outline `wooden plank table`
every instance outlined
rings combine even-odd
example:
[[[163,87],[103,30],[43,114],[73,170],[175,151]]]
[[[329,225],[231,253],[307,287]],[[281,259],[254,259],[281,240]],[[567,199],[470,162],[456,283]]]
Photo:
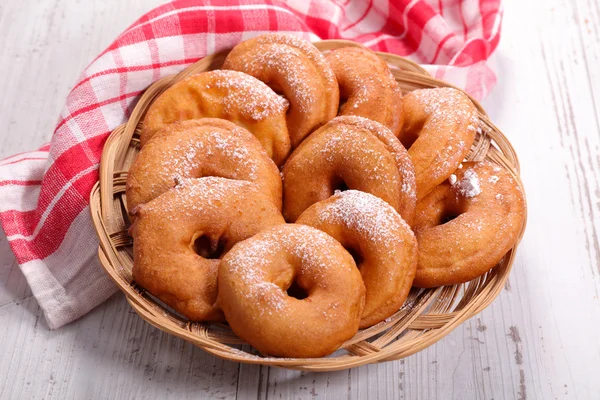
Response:
[[[497,300],[478,316],[466,322],[439,343],[404,360],[331,373],[316,374],[237,364],[220,360],[145,323],[132,311],[122,296],[117,295],[81,319],[61,329],[48,331],[41,311],[28,288],[3,234],[0,240],[0,399],[192,398],[290,398],[541,399],[591,399],[600,397],[600,298],[600,68],[600,7],[597,0],[504,0],[505,14],[501,44],[491,63],[498,76],[498,86],[484,104],[498,126],[508,135],[520,156],[529,205],[528,227],[508,284]],[[33,148],[49,140],[65,97],[86,64],[137,17],[162,0],[17,0],[0,2],[0,158]]]

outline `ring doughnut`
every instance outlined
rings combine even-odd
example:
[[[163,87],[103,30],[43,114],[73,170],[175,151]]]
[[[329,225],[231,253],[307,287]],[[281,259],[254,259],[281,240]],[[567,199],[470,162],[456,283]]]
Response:
[[[339,98],[339,88],[334,74],[322,54],[309,42],[294,36],[275,33],[268,33],[245,41],[234,47],[228,55],[223,65],[223,69],[230,69],[244,72],[255,77],[264,82],[278,93],[282,93],[290,103],[287,118],[287,125],[293,149],[310,133],[337,115]]]
[[[275,226],[259,233],[247,240],[236,244],[223,259],[219,267],[218,292],[219,303],[233,332],[264,354],[283,357],[320,357],[330,354],[357,332],[364,303],[365,288],[351,255],[335,240],[319,230],[303,225],[288,224]]]
[[[394,156],[398,170],[400,174],[400,202],[397,210],[402,217],[408,224],[412,226],[416,207],[416,181],[413,163],[406,149],[387,127],[375,121],[359,116],[341,116],[334,119],[328,123],[332,126],[340,126],[342,130],[344,125],[350,125],[356,128],[368,131],[377,137],[385,146],[388,151]]]
[[[360,328],[366,328],[384,320],[400,309],[406,299],[411,288],[417,266],[417,241],[410,227],[390,205],[373,195],[359,191],[349,190],[337,194],[310,207],[298,218],[297,223],[311,226],[327,233],[339,242],[354,255],[366,289],[365,307],[361,316]]]
[[[197,179],[187,179],[177,186],[136,209],[136,216],[131,229],[134,242],[134,252],[133,277],[136,282],[162,301],[192,321],[223,321],[223,314],[215,304],[217,293],[217,277],[219,257],[224,254],[236,243],[245,239],[270,226],[283,223],[281,214],[268,198],[258,191],[253,183],[212,177]]]
[[[278,169],[255,137],[246,130],[226,120],[206,118],[197,120],[188,120],[167,125],[157,132],[153,137],[140,151],[128,174],[126,189],[126,195],[129,212],[133,214],[136,207],[151,200],[174,186],[179,178],[198,178],[208,176],[215,176],[253,182],[277,207],[281,209],[282,184]]]
[[[287,101],[279,96],[261,81],[241,72],[226,70],[216,70],[193,75],[175,84],[160,95],[150,106],[144,119],[140,136],[141,145],[144,146],[156,132],[166,125],[178,121],[202,118],[222,118],[233,122],[251,132],[261,143],[269,155],[278,166],[284,161],[290,151],[290,142],[286,123]]]
[[[397,138],[402,127],[402,114],[401,110],[402,92],[397,82],[386,63],[371,50],[359,47],[344,47],[330,51],[325,57],[331,67],[339,84],[340,98],[340,109],[338,115],[353,115],[365,117],[378,122],[388,127]]]
[[[525,221],[525,202],[524,195],[517,183],[508,172],[488,162],[468,162],[418,203],[415,221],[415,231],[419,248],[419,259],[414,286],[424,288],[456,284],[466,282],[483,274],[496,265],[515,244]]]
[[[293,151],[282,169],[283,185],[283,213],[287,221],[292,222],[309,206],[333,195],[336,190],[354,189],[370,193],[384,200],[397,210],[402,210],[401,200],[411,191],[403,191],[402,180],[395,156],[385,142],[379,139],[377,135],[387,129],[380,125],[382,129],[373,131],[367,128],[378,123],[367,124],[354,117],[337,117],[313,133],[297,148]],[[389,142],[397,139],[388,131]],[[353,118],[352,123],[345,123],[349,118]],[[410,162],[405,168],[410,169]]]
[[[417,191],[417,199],[421,199],[453,173],[468,153],[475,138],[478,121],[477,109],[468,97],[461,91],[451,88],[437,88],[416,90],[404,96],[402,104],[404,119],[403,129],[399,137],[403,145],[407,148],[415,168]]]

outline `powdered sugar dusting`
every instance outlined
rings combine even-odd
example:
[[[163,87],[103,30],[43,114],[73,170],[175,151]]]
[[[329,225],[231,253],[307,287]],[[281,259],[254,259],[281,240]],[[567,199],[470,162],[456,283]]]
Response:
[[[325,277],[322,273],[327,271],[333,266],[337,266],[339,263],[331,248],[330,237],[323,233],[307,226],[297,225],[298,229],[291,230],[283,239],[284,245],[287,249],[291,253],[300,260],[301,266],[301,273],[311,273],[317,276]]]
[[[430,115],[430,121],[437,122],[441,120],[458,124],[468,120],[468,125],[467,129],[475,131],[477,129],[478,119],[473,107],[469,103],[465,101],[465,95],[453,88],[437,88],[435,89],[424,89],[416,90],[411,93],[419,103],[423,106],[426,113]]]
[[[220,151],[222,155],[232,160],[234,160],[242,167],[248,171],[248,178],[252,180],[256,179],[258,167],[255,158],[253,157],[245,146],[240,146],[240,143],[234,139],[233,135],[225,135],[213,134],[212,139],[214,142],[214,148]]]
[[[472,135],[466,135],[465,132],[475,133],[479,122],[475,107],[462,92],[452,88],[437,88],[416,90],[407,95],[414,97],[420,104],[428,115],[428,120],[422,130],[433,129],[446,131],[446,136],[437,154],[436,161],[431,165],[429,173],[433,180],[446,177],[448,173],[456,168],[457,164],[467,153],[472,143],[466,141],[467,137],[471,140]]]
[[[330,130],[324,135],[320,137],[325,144],[321,147],[319,151],[322,157],[330,163],[332,163],[339,157],[346,162],[350,162],[352,158],[357,155],[353,152],[348,150],[348,145],[360,149],[361,153],[369,158],[370,173],[364,173],[364,179],[369,181],[382,183],[384,181],[393,184],[389,179],[394,179],[384,172],[386,168],[382,166],[389,164],[389,157],[390,153],[386,151],[377,151],[372,145],[373,140],[378,141],[377,138],[369,134],[359,134],[351,126],[339,124],[335,130]]]
[[[185,178],[199,178],[205,176],[218,176],[233,179],[253,182],[258,188],[277,202],[277,192],[280,184],[277,180],[277,171],[274,164],[255,137],[245,130],[228,121],[225,128],[217,124],[212,124],[209,120],[177,122],[165,131],[157,134],[140,152],[129,173],[130,182],[135,182],[135,187],[128,188],[132,207],[140,203],[146,203],[173,187],[175,181]]]
[[[309,274],[313,277],[314,284],[326,287],[331,267],[340,268],[339,261],[331,247],[333,239],[324,233],[310,227],[302,225],[280,225],[262,233],[238,245],[227,257],[227,262],[231,273],[238,277],[247,290],[241,291],[249,302],[262,302],[260,312],[270,314],[283,311],[289,298],[284,289],[269,281],[272,260],[287,260],[290,271],[290,278],[295,279],[298,275]]]
[[[211,76],[206,85],[207,90],[218,88],[225,92],[223,99],[224,111],[228,114],[232,114],[239,113],[246,118],[258,121],[264,120],[274,115],[280,115],[285,113],[289,105],[287,100],[279,96],[261,81],[253,77],[242,72],[227,70],[217,70],[204,73]]]
[[[338,262],[331,247],[332,238],[322,232],[304,225],[289,224],[279,226],[252,238],[236,249],[235,253],[230,255],[228,262],[233,272],[237,275],[247,284],[255,285],[265,281],[268,259],[277,259],[282,257],[286,254],[296,258],[300,267],[299,273],[305,273],[309,268],[313,274],[322,273],[330,269],[333,264],[337,266]]]
[[[382,199],[368,193],[355,190],[347,190],[334,195],[331,200],[318,216],[322,223],[342,223],[350,229],[358,232],[366,238],[379,243],[384,244],[398,241],[397,232],[397,226],[403,226],[407,229],[410,229],[406,223],[394,209]],[[382,246],[383,249],[389,246]]]
[[[317,64],[319,72],[329,81],[335,81],[335,77],[333,72],[330,68],[323,55],[313,44],[308,41],[296,36],[287,34],[272,33],[270,34],[266,34],[258,38],[260,43],[268,43],[275,41],[279,43],[283,43],[291,47],[298,49],[315,64]]]
[[[476,173],[473,169],[466,169],[461,180],[457,181],[455,176],[454,183],[450,182],[453,187],[463,196],[469,198],[475,197],[481,193],[481,191],[479,179]]]
[[[395,137],[393,133],[385,126],[377,122],[367,118],[359,116],[343,116],[332,120],[341,122],[335,127],[344,127],[345,124],[367,130],[371,133],[386,146],[387,150],[394,156],[396,165],[400,174],[402,182],[401,191],[405,193],[410,197],[416,197],[415,173],[412,163],[408,154],[399,141]]]
[[[404,180],[403,181],[401,187],[401,191],[407,194],[412,197],[416,196],[416,192],[415,185],[410,185],[406,179]]]
[[[204,213],[213,206],[220,204],[228,198],[235,197],[254,189],[254,185],[248,182],[215,177],[193,178],[179,178],[175,178],[176,186],[167,192],[166,195],[169,201],[165,201],[161,196],[155,200],[145,204],[143,207],[148,210],[158,211],[163,215],[172,220],[176,218],[192,218],[200,213]]]
[[[171,146],[166,146],[161,149],[160,159],[162,160],[162,168],[155,171],[162,180],[172,182],[174,178],[190,177],[202,169],[208,157],[215,156],[222,157],[237,165],[236,169],[241,174],[245,174],[248,180],[257,180],[261,159],[266,159],[266,154],[262,154],[262,147],[259,155],[247,147],[244,139],[235,130],[227,131],[219,129],[212,129],[203,136],[201,141],[199,137],[179,133],[177,139],[169,137],[170,143],[176,142]]]
[[[245,63],[242,70],[251,73],[254,71],[263,71],[265,65],[276,68],[281,75],[284,76],[289,88],[294,93],[287,93],[288,98],[297,109],[301,112],[308,113],[313,107],[319,97],[319,88],[310,84],[311,80],[308,78],[314,73],[310,65],[305,62],[301,62],[302,58],[302,53],[297,49],[284,44],[272,44],[264,49],[264,51],[253,53],[251,57],[246,58]]]
[[[189,138],[184,136],[180,136],[173,146],[162,146],[160,158],[164,167],[155,171],[163,180],[171,181],[175,178],[190,177],[192,173],[197,167],[197,156],[205,151],[204,143],[196,140],[189,140]]]
[[[357,109],[365,104],[369,104],[378,107],[384,107],[395,106],[395,104],[377,104],[384,98],[395,101],[398,85],[387,65],[374,53],[367,49],[352,47],[346,47],[332,51],[325,57],[338,77],[338,82],[345,82],[345,89],[350,94],[342,110],[342,114],[348,112],[353,113],[357,111],[348,108]]]
[[[227,67],[239,70],[260,78],[266,74],[266,70],[275,71],[285,83],[282,88],[288,98],[292,103],[292,108],[301,113],[308,113],[327,95],[322,91],[323,87],[336,81],[333,72],[322,55],[310,42],[291,35],[279,34],[266,34],[255,38],[257,46],[243,53],[236,52],[235,47],[226,63]],[[232,59],[232,55],[239,58]]]

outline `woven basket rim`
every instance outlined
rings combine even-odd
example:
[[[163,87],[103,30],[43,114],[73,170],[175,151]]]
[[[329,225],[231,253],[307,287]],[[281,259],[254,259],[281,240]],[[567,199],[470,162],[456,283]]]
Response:
[[[100,242],[98,256],[102,267],[125,295],[129,303],[139,316],[155,327],[190,342],[219,357],[233,361],[311,371],[330,371],[351,368],[370,363],[400,359],[415,353],[442,339],[460,324],[483,310],[498,296],[507,280],[514,260],[516,250],[525,230],[524,222],[517,242],[498,265],[484,275],[465,284],[429,289],[413,290],[404,306],[388,320],[361,331],[343,346],[347,353],[321,358],[291,359],[259,356],[231,346],[242,343],[240,339],[217,324],[192,323],[181,318],[133,282],[127,268],[133,262],[128,250],[132,242],[124,230],[128,223],[124,197],[126,170],[135,157],[138,139],[133,136],[138,132],[145,111],[151,102],[167,87],[192,74],[212,69],[222,63],[228,51],[224,51],[203,58],[177,74],[162,78],[147,88],[139,100],[128,121],[114,130],[105,143],[100,166],[100,178],[92,190],[90,197],[91,216]],[[491,121],[483,107],[469,95],[478,109],[480,132],[468,158],[475,160],[489,159],[511,173],[523,192],[524,188],[519,176],[519,163],[515,152],[509,141]],[[455,87],[449,83],[432,78],[423,68],[411,61],[390,53],[376,53],[390,65],[393,74],[405,92],[418,88],[441,87]],[[313,43],[322,52],[341,47],[363,45],[345,40],[326,40]]]

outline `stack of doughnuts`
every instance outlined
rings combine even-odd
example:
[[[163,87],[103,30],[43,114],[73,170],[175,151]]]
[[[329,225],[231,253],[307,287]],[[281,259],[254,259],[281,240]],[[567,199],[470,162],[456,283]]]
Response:
[[[126,198],[134,246],[133,279],[148,292],[191,321],[228,323],[234,333],[265,355],[281,357],[322,357],[334,352],[359,331],[383,322],[401,310],[412,287],[426,288],[463,283],[487,273],[515,245],[525,220],[525,198],[516,179],[494,163],[464,161],[475,140],[479,121],[476,107],[462,91],[449,88],[419,89],[404,95],[386,63],[377,54],[361,47],[338,48],[324,55],[309,42],[287,34],[264,34],[239,44],[229,53],[221,69],[189,76],[164,91],[147,109],[140,135],[141,149],[127,176]]]

